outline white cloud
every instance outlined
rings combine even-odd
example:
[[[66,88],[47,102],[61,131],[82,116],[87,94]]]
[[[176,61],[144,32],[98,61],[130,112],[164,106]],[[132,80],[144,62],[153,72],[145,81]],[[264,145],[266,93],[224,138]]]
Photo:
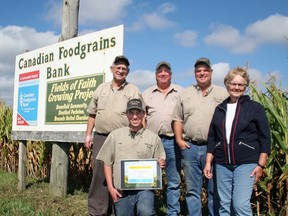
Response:
[[[231,26],[220,24],[213,24],[211,27],[212,33],[208,35],[204,38],[205,44],[212,45],[229,49],[233,53],[252,53],[260,44],[267,43],[275,43],[283,42],[287,43],[287,40],[285,40],[284,36],[288,37],[288,17],[277,14],[270,16],[264,20],[260,20],[247,26],[247,27],[242,34],[238,29]]]
[[[212,28],[213,28],[213,32],[209,35],[204,38],[204,40],[206,44],[211,45],[222,47],[230,49],[232,53],[249,53],[253,52],[256,46],[256,44],[253,38],[245,37],[241,35],[239,30],[231,26],[223,25],[213,25]]]
[[[127,7],[132,4],[133,0],[96,0],[86,0],[80,1],[79,12],[79,25],[91,25],[104,27],[108,25],[114,25],[122,23],[127,14]],[[170,3],[163,3],[157,8],[155,12],[139,14],[135,20],[126,30],[133,31],[139,31],[145,28],[158,29],[164,29],[169,28],[176,25],[176,23],[167,19],[166,15],[176,10],[175,5]],[[61,26],[62,20],[62,13],[63,3],[56,0],[50,0],[47,4],[47,13],[43,17],[48,20],[52,20],[55,24]]]
[[[57,42],[59,36],[54,35],[54,33],[50,31],[44,32],[36,32],[36,30],[32,28],[27,27],[11,26],[7,26],[3,28],[0,27],[0,51],[1,49],[0,56],[0,61],[5,64],[8,60],[9,64],[13,60],[15,55],[25,52],[26,50],[30,50],[34,49],[50,44]]]
[[[176,33],[174,37],[175,37],[176,43],[179,44],[184,47],[195,47],[196,45],[197,39],[197,35],[199,35],[195,32],[190,30],[186,30],[186,31],[180,33]]]
[[[212,80],[213,84],[221,86],[224,86],[224,79],[226,75],[230,69],[230,67],[229,63],[218,62],[220,63],[213,64],[212,67],[213,71],[212,76]]]
[[[166,16],[167,14],[175,11],[176,7],[172,4],[168,3],[163,3],[165,4],[160,5],[155,12],[147,13],[144,14],[140,16],[139,17],[135,22],[133,22],[129,28],[130,31],[138,31],[142,30],[147,27],[153,29],[160,30],[170,28],[176,25],[177,24],[173,21],[169,20]]]
[[[159,13],[155,13],[157,12],[149,14],[144,14],[142,17],[143,20],[145,24],[149,27],[153,29],[164,29],[172,27],[174,24],[174,22],[173,21],[169,21],[165,16],[163,16]]]
[[[213,71],[212,79],[213,83],[220,86],[224,86],[224,79],[228,72],[232,69],[229,63],[222,62],[218,62],[218,63],[212,65]],[[248,68],[248,72],[250,79],[251,83],[253,81],[255,81],[260,84],[260,83],[264,83],[268,81],[269,79],[269,74],[266,74],[265,74],[259,70],[254,68]],[[277,71],[269,73],[272,75],[273,75],[278,79],[280,74]]]
[[[46,13],[42,15],[45,20],[51,21],[57,25],[57,26],[61,26],[62,20],[62,15],[63,1],[52,0],[48,0],[46,4]]]
[[[137,71],[130,72],[127,78],[127,81],[130,82],[135,85],[142,91],[143,91],[147,88],[153,85],[155,85],[156,81],[155,76],[155,72],[153,71],[154,72],[147,70],[135,70]]]
[[[2,60],[0,60],[0,72],[1,76],[5,76],[10,74],[10,72],[14,70],[14,61],[15,57],[14,59],[10,59],[11,61],[9,62],[5,61],[5,62]],[[1,52],[0,54],[1,56]]]
[[[13,72],[13,76],[8,77],[6,76],[2,76],[1,74],[0,81],[1,85],[0,86],[0,101],[3,100],[9,106],[11,106],[13,103],[13,96],[14,78],[14,74]]]
[[[59,36],[50,31],[44,32],[38,32],[33,28],[14,26],[7,26],[3,28],[0,27],[0,81],[0,98],[6,100],[8,105],[12,105],[14,76],[15,60],[16,55],[23,53],[27,50],[32,50],[52,44],[58,41]]]
[[[270,79],[275,79],[277,81],[281,80],[282,76],[282,74],[278,71],[272,71],[268,73],[264,73],[257,69],[251,68],[248,69],[250,80],[252,83],[253,81],[257,83],[257,86],[262,86],[263,84],[268,82],[272,80]]]
[[[282,76],[287,76],[287,73],[282,73],[279,71],[272,71],[268,73],[268,78],[270,78],[266,80],[266,82],[270,80],[271,78],[275,78],[275,80],[281,81],[284,77]],[[286,88],[287,90],[287,87]]]
[[[251,82],[256,81],[258,83],[259,81],[259,83],[267,81],[268,80],[264,80],[268,77],[266,76],[264,76],[258,69],[248,68],[249,77]]]
[[[83,0],[85,1],[80,1],[80,5],[79,20],[80,24],[91,24],[99,22],[102,23],[117,23],[121,22],[121,19],[126,16],[126,7],[132,3],[132,0],[96,0],[98,1],[92,0]]]
[[[287,44],[287,40],[285,40],[284,36],[288,37],[288,17],[283,15],[275,14],[276,15],[272,15],[267,18],[263,20],[260,20],[252,24],[247,27],[245,32],[246,34],[247,35],[256,39],[258,43],[281,42],[283,43],[285,41]]]
[[[170,3],[164,3],[160,5],[157,10],[160,14],[164,14],[164,15],[171,12],[174,12],[176,9],[175,5]]]
[[[92,0],[84,0],[80,1],[79,12],[79,24],[82,25],[86,24],[87,25],[94,25],[99,26],[107,24],[117,24],[121,22],[122,18],[126,16],[126,7],[131,4],[133,0],[96,0],[98,1]],[[50,0],[47,4],[48,9],[45,15],[46,19],[51,20],[57,25],[61,25],[62,19],[61,20],[62,15],[63,1],[55,0]]]
[[[229,63],[220,62],[212,65],[213,71],[212,80],[214,84],[225,87],[224,86],[224,79],[228,72],[232,69]],[[270,73],[270,76],[269,74],[265,74],[259,70],[254,68],[248,68],[248,72],[249,76],[251,82],[256,82],[258,86],[260,86],[264,83],[268,81],[271,76],[273,76],[278,80],[280,76],[280,73],[275,71]]]
[[[196,80],[195,82],[194,70],[194,66],[193,68],[189,68],[184,71],[181,71],[173,72],[172,77],[172,83],[175,83],[182,86],[183,87],[187,87],[193,84],[195,84]]]

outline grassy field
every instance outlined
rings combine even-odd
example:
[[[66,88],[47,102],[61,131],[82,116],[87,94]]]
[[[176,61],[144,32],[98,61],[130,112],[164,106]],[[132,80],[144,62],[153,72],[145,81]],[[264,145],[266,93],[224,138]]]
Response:
[[[87,193],[82,191],[75,191],[74,194],[70,194],[65,197],[53,197],[49,195],[49,183],[32,179],[27,178],[27,189],[23,192],[18,192],[17,187],[18,182],[17,175],[18,174],[5,172],[0,170],[0,215],[6,216],[10,216],[14,215],[21,216],[27,215],[32,216],[55,216],[71,216],[76,215],[74,216],[88,215],[87,210]]]
[[[71,192],[65,197],[54,197],[49,195],[49,183],[42,180],[27,178],[27,189],[22,192],[18,192],[17,186],[18,184],[17,173],[9,173],[5,171],[0,170],[0,216],[28,216],[75,216],[84,216],[88,215],[87,206],[87,201],[88,193],[83,191],[75,190],[72,195]],[[156,211],[158,216],[162,216],[165,215],[165,208],[161,202],[156,199]]]

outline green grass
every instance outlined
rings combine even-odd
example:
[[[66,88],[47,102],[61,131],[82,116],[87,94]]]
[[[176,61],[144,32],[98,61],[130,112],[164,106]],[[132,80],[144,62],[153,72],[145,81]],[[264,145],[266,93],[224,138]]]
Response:
[[[87,206],[87,202],[88,196],[87,192],[79,191],[74,191],[73,194],[69,194],[65,197],[54,197],[49,195],[49,183],[42,180],[35,179],[29,178],[26,179],[27,185],[27,189],[22,192],[18,192],[17,185],[18,187],[18,179],[16,173],[9,173],[5,171],[0,171],[0,216],[15,216],[13,215],[22,216],[68,216],[84,216],[88,215]],[[160,200],[156,200],[156,209],[158,216],[165,216],[165,206]]]
[[[81,189],[71,190],[66,197],[56,197],[49,195],[49,184],[47,181],[26,177],[27,188],[22,192],[18,192],[17,185],[18,187],[18,179],[16,173],[11,173],[1,170],[0,171],[0,216],[57,216],[88,216],[87,205],[88,193]],[[165,209],[164,197],[161,198],[156,196],[155,209],[157,216],[166,216]]]
[[[18,183],[17,174],[5,172],[0,170],[0,215],[7,216],[15,215],[20,216],[27,216],[25,215],[34,216],[68,216],[76,215],[74,216],[88,215],[87,210],[87,193],[80,191],[74,191],[73,196],[71,193],[65,197],[54,197],[49,195],[49,183],[35,179],[27,178],[27,189],[22,192],[18,192],[17,187]]]

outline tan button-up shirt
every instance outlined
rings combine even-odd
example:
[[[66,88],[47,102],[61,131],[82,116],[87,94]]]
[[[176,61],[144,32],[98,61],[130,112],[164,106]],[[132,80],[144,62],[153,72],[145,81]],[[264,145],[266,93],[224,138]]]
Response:
[[[121,166],[121,159],[142,159],[161,158],[166,159],[164,148],[161,140],[158,135],[147,129],[142,129],[136,133],[134,137],[131,135],[129,127],[125,127],[112,131],[108,136],[100,150],[98,154],[96,159],[103,161],[105,165],[113,167],[113,182],[115,188],[120,188]]]
[[[162,94],[157,85],[155,85],[145,90],[142,95],[146,106],[146,119],[147,123],[146,127],[155,133],[161,135],[174,136],[173,131],[171,126],[173,110],[178,96],[183,89],[180,85],[171,84],[168,91],[166,95]]]
[[[215,109],[215,107],[228,97],[228,93],[226,89],[218,86],[212,85],[207,91],[207,93],[204,97],[200,88],[196,86],[191,86],[184,89],[178,98],[173,113],[173,120],[178,121],[183,123],[184,135],[189,138],[196,141],[207,141],[208,133],[210,125]]]
[[[140,90],[135,86],[131,84],[126,82],[117,90],[113,89],[111,82],[106,82],[99,85],[93,94],[91,101],[86,111],[90,114],[96,115],[95,120],[95,130],[100,133],[107,134],[114,130],[124,126],[128,126],[129,124],[126,114],[127,104],[128,101],[133,98],[142,98]]]

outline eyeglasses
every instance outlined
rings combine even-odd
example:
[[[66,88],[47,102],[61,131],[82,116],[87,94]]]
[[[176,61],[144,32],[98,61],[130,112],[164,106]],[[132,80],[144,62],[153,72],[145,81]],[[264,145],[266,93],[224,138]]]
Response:
[[[117,70],[121,70],[125,72],[128,71],[128,68],[119,66],[115,66],[113,67]]]
[[[246,87],[246,84],[236,83],[229,83],[231,82],[227,83],[231,86],[235,88],[237,85],[239,88],[243,88],[242,89]]]

